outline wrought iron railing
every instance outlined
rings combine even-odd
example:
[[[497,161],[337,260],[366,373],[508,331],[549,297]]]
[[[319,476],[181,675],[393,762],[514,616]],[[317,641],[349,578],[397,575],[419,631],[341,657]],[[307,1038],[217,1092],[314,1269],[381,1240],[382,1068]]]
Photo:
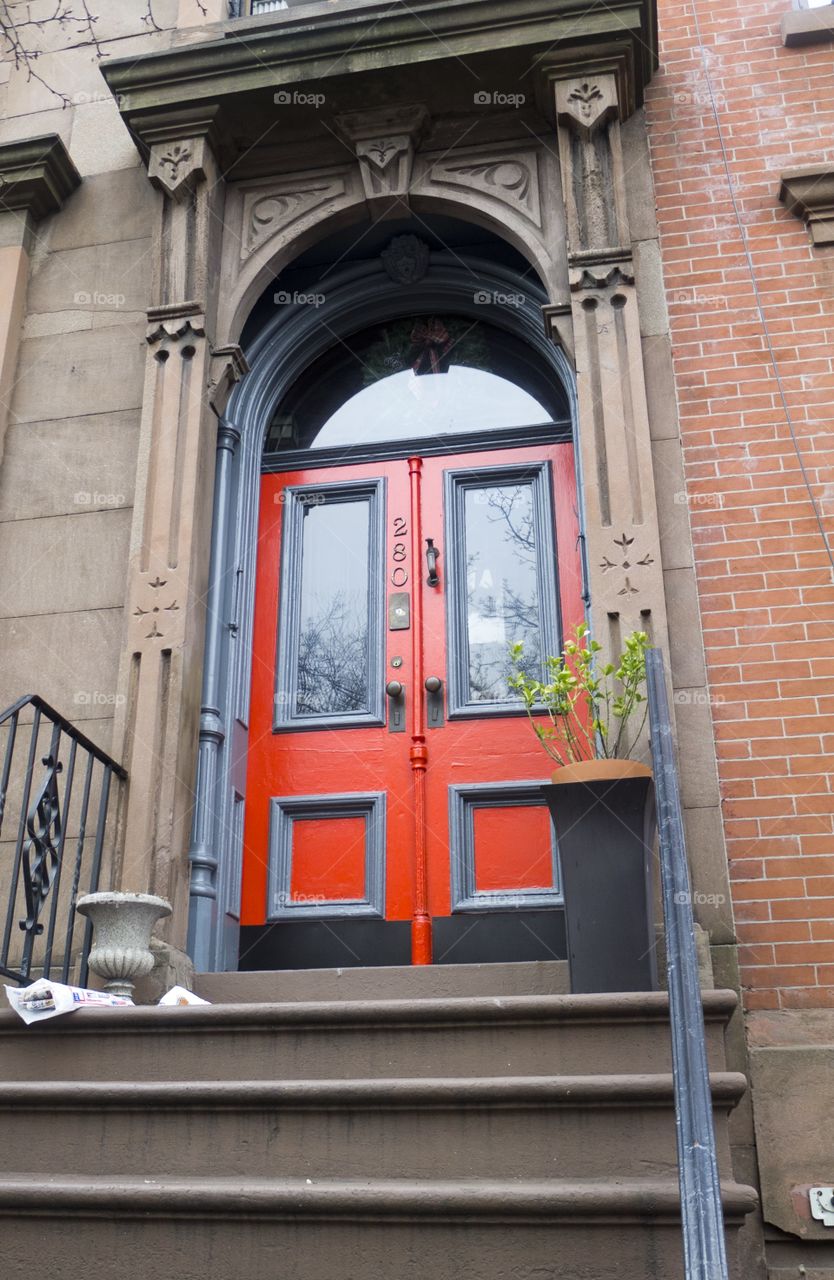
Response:
[[[652,756],[658,824],[663,905],[665,923],[679,1176],[683,1235],[685,1280],[728,1280],[725,1238],[703,1013],[695,939],[691,884],[686,850],[678,773],[662,651],[653,648],[647,652],[647,684]]]
[[[0,752],[3,762],[0,777],[0,885],[7,905],[0,940],[0,975],[25,984],[34,976],[55,977],[66,983],[75,970],[81,985],[85,985],[92,929],[88,920],[79,949],[75,937],[75,904],[80,894],[98,890],[111,800],[126,776],[125,771],[67,720],[36,695],[26,695],[0,714]],[[4,831],[4,819],[12,819],[13,829]]]

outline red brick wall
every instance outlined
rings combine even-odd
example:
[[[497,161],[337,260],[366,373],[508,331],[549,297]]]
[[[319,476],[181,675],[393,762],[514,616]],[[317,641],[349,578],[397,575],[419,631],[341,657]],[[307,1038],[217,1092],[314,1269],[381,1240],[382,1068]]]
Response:
[[[647,108],[687,477],[733,895],[748,1008],[834,1006],[834,637],[832,571],[795,452],[762,326],[732,200],[690,2],[660,0],[661,68],[651,88]],[[834,248],[812,249],[807,229],[778,202],[781,171],[834,158],[834,45],[788,50],[781,43],[780,20],[791,0],[698,0],[698,13],[729,166],[791,415],[829,538],[834,534]]]

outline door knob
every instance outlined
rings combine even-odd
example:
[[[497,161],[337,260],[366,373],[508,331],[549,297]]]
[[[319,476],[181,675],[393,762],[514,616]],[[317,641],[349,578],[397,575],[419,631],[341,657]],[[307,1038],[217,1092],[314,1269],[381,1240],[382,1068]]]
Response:
[[[439,693],[442,688],[442,680],[436,676],[429,676],[425,681],[425,687],[428,692],[435,695]]]
[[[388,697],[395,700],[401,698],[404,692],[404,687],[402,683],[393,679],[386,685],[386,693]]]

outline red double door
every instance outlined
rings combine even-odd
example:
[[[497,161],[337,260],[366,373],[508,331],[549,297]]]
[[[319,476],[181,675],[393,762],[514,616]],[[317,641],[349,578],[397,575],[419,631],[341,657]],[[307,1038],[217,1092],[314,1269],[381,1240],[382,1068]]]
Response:
[[[549,815],[537,789],[548,773],[547,762],[507,682],[512,670],[511,645],[524,644],[524,666],[533,671],[582,617],[573,446],[564,443],[449,456],[415,457],[262,476],[243,869],[241,966],[251,969],[532,957],[526,937],[541,934],[545,953],[554,954],[556,932],[541,929],[542,920],[556,919],[560,902],[557,853]]]

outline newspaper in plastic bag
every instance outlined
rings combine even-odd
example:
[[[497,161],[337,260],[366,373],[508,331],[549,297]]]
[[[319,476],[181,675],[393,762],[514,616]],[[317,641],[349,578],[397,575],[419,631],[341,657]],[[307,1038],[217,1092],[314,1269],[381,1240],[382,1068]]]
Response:
[[[133,1007],[133,1001],[126,997],[112,995],[106,992],[77,988],[43,979],[39,979],[24,989],[5,986],[6,995],[11,1006],[27,1025],[64,1014],[82,1007]]]

